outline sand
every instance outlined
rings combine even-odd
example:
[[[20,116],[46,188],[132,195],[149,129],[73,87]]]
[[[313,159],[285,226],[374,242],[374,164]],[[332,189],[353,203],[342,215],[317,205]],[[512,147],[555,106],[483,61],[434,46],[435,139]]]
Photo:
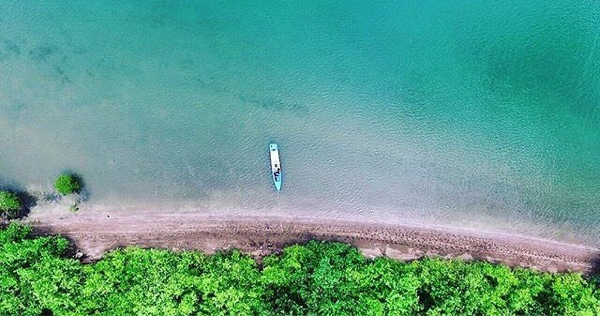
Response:
[[[78,251],[84,253],[84,260],[89,261],[100,259],[105,252],[121,247],[132,246],[178,250],[199,250],[207,253],[234,248],[239,249],[258,258],[277,252],[287,245],[315,239],[346,242],[356,246],[368,257],[385,256],[402,260],[409,260],[427,256],[436,256],[480,260],[553,272],[574,271],[589,273],[595,271],[595,264],[600,257],[600,249],[542,239],[447,227],[420,225],[393,225],[347,221],[335,221],[320,219],[281,217],[239,217],[209,216],[191,213],[165,214],[140,210],[135,215],[103,212],[87,212],[58,216],[35,216],[29,219],[39,233],[61,234],[71,239]]]

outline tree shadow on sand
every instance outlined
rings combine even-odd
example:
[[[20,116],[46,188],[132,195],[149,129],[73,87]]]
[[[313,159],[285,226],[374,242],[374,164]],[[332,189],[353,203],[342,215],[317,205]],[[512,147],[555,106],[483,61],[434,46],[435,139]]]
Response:
[[[37,204],[37,198],[33,196],[29,193],[25,191],[14,191],[14,192],[20,200],[22,204],[22,207],[15,217],[15,219],[20,219],[25,217],[28,216],[31,211]]]
[[[600,254],[597,254],[595,258],[592,261],[591,265],[592,265],[591,269],[589,273],[590,276],[595,278],[599,280],[597,281],[600,281]]]

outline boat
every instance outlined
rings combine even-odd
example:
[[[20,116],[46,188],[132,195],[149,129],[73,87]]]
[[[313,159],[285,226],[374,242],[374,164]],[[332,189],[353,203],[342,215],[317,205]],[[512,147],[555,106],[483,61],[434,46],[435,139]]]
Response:
[[[270,153],[271,169],[271,173],[275,187],[278,192],[281,191],[282,183],[282,172],[279,154],[278,144],[274,143],[270,143],[269,148]]]

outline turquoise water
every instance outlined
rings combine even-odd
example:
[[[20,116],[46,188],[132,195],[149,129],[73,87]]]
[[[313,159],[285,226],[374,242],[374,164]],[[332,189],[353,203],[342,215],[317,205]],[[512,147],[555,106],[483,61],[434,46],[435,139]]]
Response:
[[[488,229],[590,243],[600,241],[600,1],[557,1],[283,1],[42,1],[2,0],[0,10],[0,184],[26,188],[51,186],[52,177],[64,169],[84,175],[91,205],[108,208],[196,209],[200,212],[227,214],[284,214],[391,222],[424,221],[436,224]],[[284,170],[284,192],[276,195],[270,179],[267,147],[270,140],[280,143]]]

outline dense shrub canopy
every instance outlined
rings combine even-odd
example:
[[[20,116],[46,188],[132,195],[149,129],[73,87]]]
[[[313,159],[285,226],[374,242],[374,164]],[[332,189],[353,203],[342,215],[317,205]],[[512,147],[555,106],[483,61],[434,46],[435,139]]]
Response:
[[[6,191],[0,191],[0,215],[11,218],[16,216],[21,209],[22,208],[22,204],[19,198],[13,193]]]
[[[62,195],[67,195],[71,194],[76,193],[81,189],[81,182],[75,175],[69,174],[64,173],[59,176],[55,182],[55,189]]]
[[[237,315],[600,315],[598,287],[578,274],[550,274],[483,263],[467,263],[457,260],[425,259],[406,263],[383,258],[372,260],[364,258],[357,250],[345,244],[316,242],[286,248],[282,254],[265,258],[261,267],[250,257],[236,251],[208,256],[195,252],[176,252],[130,248],[112,252],[99,262],[85,265],[64,255],[70,244],[62,237],[30,237],[28,227],[12,225],[0,232],[0,315]]]

